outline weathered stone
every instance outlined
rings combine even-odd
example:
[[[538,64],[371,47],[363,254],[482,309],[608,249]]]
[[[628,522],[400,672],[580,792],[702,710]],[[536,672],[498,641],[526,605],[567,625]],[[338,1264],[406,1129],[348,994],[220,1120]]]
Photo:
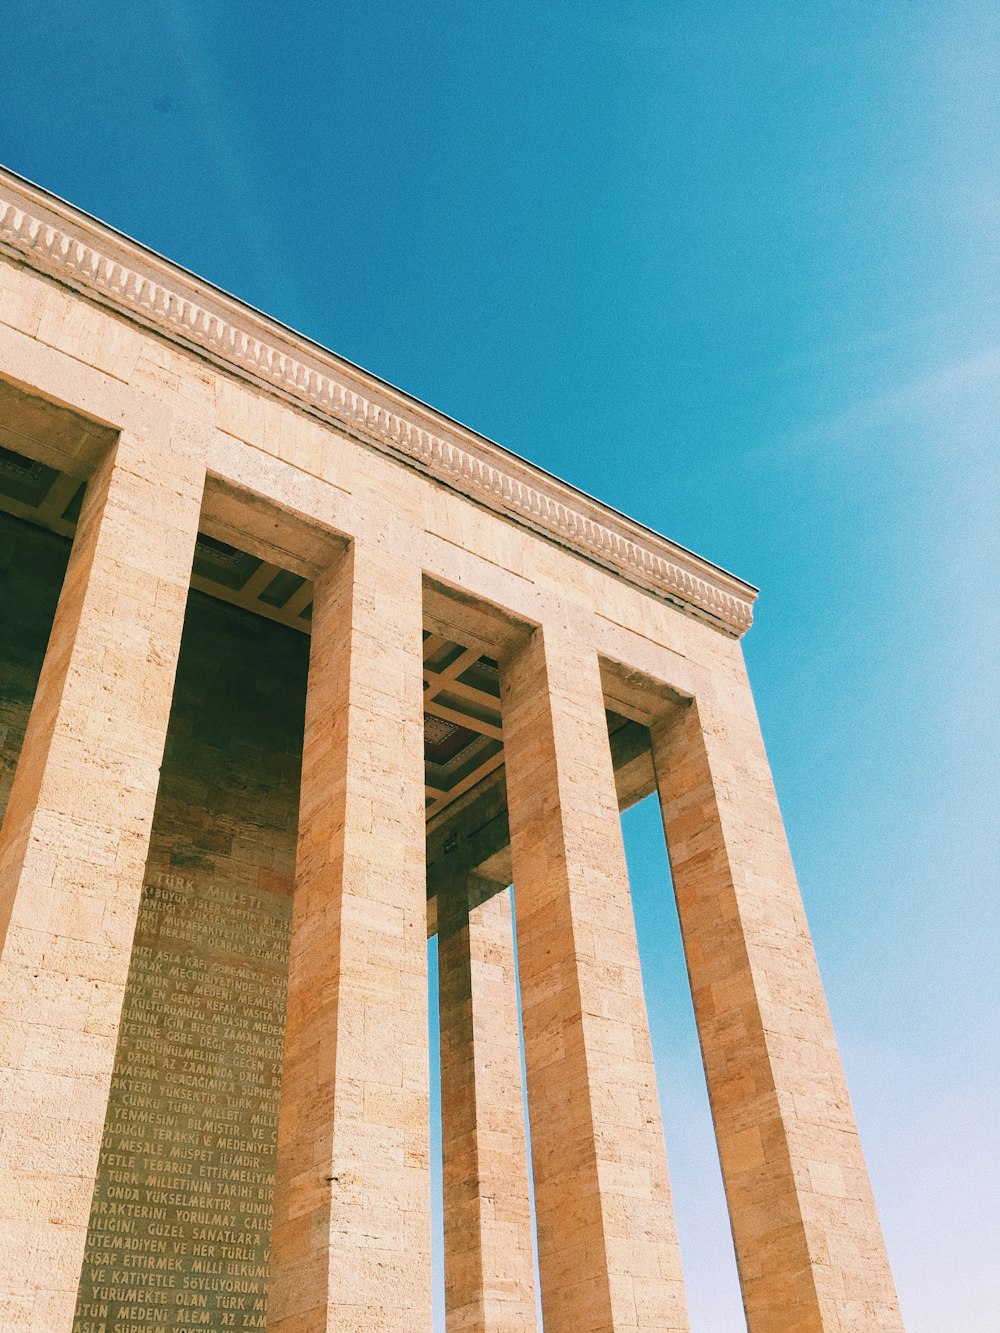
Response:
[[[419,571],[357,542],[316,591],[307,700],[272,1242],[268,1327],[278,1333],[366,1329],[413,1333],[430,1327],[430,1264],[426,908],[423,796],[423,730],[421,684],[421,588]]]
[[[545,628],[501,664],[504,729],[543,1316],[548,1333],[586,1333],[590,1330],[687,1330],[688,1322],[597,656],[555,629]]]
[[[449,887],[439,908],[438,929],[446,1308],[449,1333],[525,1333],[536,1328],[534,1269],[523,1108],[516,970],[510,900],[506,888],[464,876]]]
[[[903,1326],[836,1045],[748,685],[741,680],[717,698],[700,701],[653,729],[655,761],[677,902],[750,1332],[758,1333],[846,1333],[859,1329],[899,1333]]]
[[[285,826],[272,841],[248,830],[246,814],[283,775],[256,782],[235,762],[213,793],[156,789],[188,586],[313,637],[275,1198],[269,1320],[278,1331],[426,1329],[429,1317],[426,928],[442,908],[448,1134],[451,1312],[495,1328],[530,1326],[523,1171],[503,897],[482,904],[450,935],[449,884],[515,879],[543,1305],[549,1332],[687,1327],[617,808],[653,788],[644,727],[653,724],[658,776],[747,1309],[754,1333],[899,1329],[891,1279],[747,686],[738,639],[750,622],[753,589],[271,321],[32,186],[0,171],[0,506],[68,540],[76,525],[78,481],[93,474],[24,744],[20,744],[35,668],[15,659],[16,700],[0,699],[0,801],[19,752],[0,852],[0,1222],[0,1325],[14,1333],[69,1333],[88,1218],[93,1184],[100,1141],[150,1187],[164,1123],[121,1148],[117,1103],[104,1125],[131,950],[135,996],[151,1000],[159,926],[218,968],[238,938],[237,973],[255,947],[214,885],[196,888],[131,949],[151,821],[190,820],[190,845],[225,856],[258,897],[287,890],[295,772],[286,770]],[[208,1307],[205,1290],[189,1287],[170,1324],[260,1327],[264,1309]],[[116,1090],[180,1003],[136,1035],[130,1014],[114,1073]],[[127,1319],[136,1330],[161,1327],[162,1288],[149,1267]],[[81,1293],[78,1333],[95,1333],[104,1318],[99,1264]],[[199,722],[223,750],[239,748],[220,711]],[[199,917],[199,891],[227,917],[230,933]],[[236,782],[248,808],[223,814],[216,799]],[[423,901],[428,851],[434,902]]]
[[[0,1065],[4,1074],[0,1090],[0,1325],[10,1329],[69,1329],[73,1313],[152,819],[170,704],[204,475],[202,463],[173,451],[168,441],[124,435],[88,487],[7,809],[0,842]]]

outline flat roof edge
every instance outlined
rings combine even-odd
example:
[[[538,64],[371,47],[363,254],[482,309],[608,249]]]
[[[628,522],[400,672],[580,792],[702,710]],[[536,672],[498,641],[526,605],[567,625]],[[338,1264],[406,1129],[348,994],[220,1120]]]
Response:
[[[758,589],[335,353],[28,180],[0,166],[0,248],[39,271],[209,357],[231,371],[284,395],[376,448],[410,464],[457,491],[739,638],[750,626]]]

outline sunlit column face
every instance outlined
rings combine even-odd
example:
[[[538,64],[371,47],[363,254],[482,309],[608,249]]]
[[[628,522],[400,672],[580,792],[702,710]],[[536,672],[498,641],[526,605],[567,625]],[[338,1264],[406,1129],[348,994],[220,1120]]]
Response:
[[[273,1330],[425,1329],[430,1322],[430,1268],[426,914],[420,570],[357,543],[316,588],[306,716],[272,1246],[269,1327]]]
[[[71,1328],[171,700],[204,481],[204,465],[172,450],[169,440],[124,434],[89,484],[0,838],[0,898],[4,943],[0,961],[0,1037],[6,1090],[0,1126],[4,1160],[0,1180],[0,1305],[13,1327],[19,1319],[60,1333]]]
[[[902,1329],[894,1287],[816,963],[749,690],[745,686],[721,691],[719,699],[692,705],[653,730],[653,751],[670,861],[750,1333],[774,1333],[792,1327]]]
[[[538,631],[500,666],[506,762],[543,1313],[547,1330],[653,1327],[680,1331],[688,1326],[603,699],[596,654],[549,630]]]
[[[486,1333],[508,1333],[536,1328],[534,1268],[522,1087],[516,970],[510,897],[508,889],[465,876],[440,894],[438,915],[446,1309],[451,1323]]]

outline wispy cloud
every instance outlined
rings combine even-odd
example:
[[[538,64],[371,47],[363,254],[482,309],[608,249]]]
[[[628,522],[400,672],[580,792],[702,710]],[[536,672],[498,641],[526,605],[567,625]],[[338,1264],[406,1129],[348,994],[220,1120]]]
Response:
[[[160,10],[165,40],[171,45],[183,83],[169,100],[172,108],[181,109],[187,101],[192,123],[198,131],[213,176],[208,213],[223,211],[243,250],[251,255],[262,279],[257,301],[275,300],[276,260],[286,242],[277,234],[273,220],[273,198],[261,198],[261,159],[255,140],[233,112],[237,104],[227,86],[232,74],[218,65],[202,27],[203,9],[187,0],[172,0]],[[289,284],[295,282],[294,269],[286,264],[280,271],[283,304],[302,306],[305,294],[300,290],[287,291]]]
[[[893,384],[813,422],[761,450],[761,457],[809,455],[823,449],[836,448],[839,453],[870,449],[874,441],[904,441],[910,450],[924,454],[929,450],[980,455],[989,463],[1000,458],[1000,345],[991,345],[972,354],[929,369],[901,383]]]

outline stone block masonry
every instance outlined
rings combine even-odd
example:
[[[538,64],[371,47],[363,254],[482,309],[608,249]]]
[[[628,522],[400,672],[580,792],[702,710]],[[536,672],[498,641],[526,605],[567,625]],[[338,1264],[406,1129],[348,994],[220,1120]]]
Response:
[[[442,894],[438,921],[446,1321],[454,1333],[526,1333],[537,1326],[517,1001],[517,979],[510,898],[505,888],[463,875]]]
[[[654,730],[654,754],[679,915],[748,1319],[750,1333],[848,1333],[855,1328],[897,1333],[903,1328],[862,1153],[749,690],[745,684],[690,708]]]
[[[439,929],[448,1328],[451,1333],[522,1333],[533,1326],[532,1220],[547,1333],[682,1333],[687,1316],[618,811],[658,786],[750,1333],[898,1333],[901,1324],[887,1258],[753,707],[739,640],[752,620],[755,589],[259,313],[30,184],[0,170],[0,511],[0,726],[0,1327],[7,1333],[108,1333],[241,1328],[283,1333],[424,1333],[431,1325],[427,930]],[[522,1117],[515,985],[520,987],[528,1114]]]
[[[539,632],[501,664],[511,834],[528,1088],[530,1103],[543,1315],[548,1333],[596,1333],[603,1329],[681,1332],[689,1328],[683,1286],[597,657],[562,633]]]
[[[135,1327],[265,1329],[274,1170],[308,642],[297,633],[192,592],[183,637],[174,699],[92,1210],[73,1333],[97,1333],[116,1324]]]
[[[264,1328],[274,1164],[308,642],[303,636],[194,592],[190,595],[99,1162],[76,1310],[75,1333],[116,1326],[180,1329],[190,1326]],[[0,772],[14,771],[69,549],[66,540],[0,515],[0,587],[6,614],[0,622]]]
[[[124,435],[89,485],[5,815],[0,862],[0,1048],[7,1074],[0,1097],[3,1155],[0,1167],[0,1224],[6,1237],[0,1265],[0,1317],[12,1328],[66,1326],[72,1319],[153,813],[203,486],[204,467],[159,440]]]
[[[276,1179],[269,1326],[277,1333],[318,1333],[356,1329],[417,1333],[430,1328],[429,1130],[427,1032],[426,880],[424,862],[421,584],[418,571],[359,543],[317,587],[311,648]]]

